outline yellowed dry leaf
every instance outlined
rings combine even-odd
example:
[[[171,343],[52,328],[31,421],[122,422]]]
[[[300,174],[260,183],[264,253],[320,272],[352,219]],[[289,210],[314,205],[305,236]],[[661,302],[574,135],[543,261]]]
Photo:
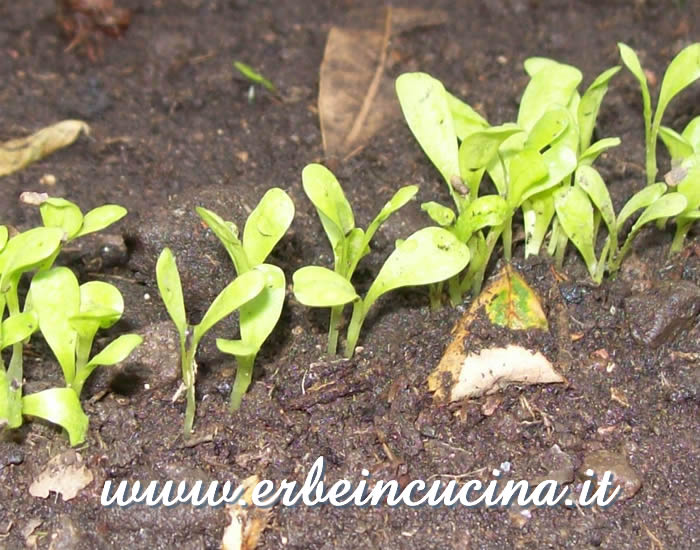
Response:
[[[252,493],[255,487],[260,481],[258,476],[253,475],[245,479],[241,484],[245,489],[243,496],[246,506],[244,507],[238,504],[227,506],[227,512],[230,518],[230,524],[225,528],[222,541],[221,550],[255,550],[259,541],[260,536],[266,527],[270,517],[270,509],[260,509],[252,506]]]
[[[81,132],[89,135],[89,127],[85,122],[78,120],[65,120],[46,127],[27,137],[9,140],[0,144],[0,177],[10,174],[52,153],[58,149],[68,146],[75,141]]]
[[[76,496],[80,490],[93,481],[93,474],[84,466],[81,455],[71,449],[52,458],[41,473],[32,483],[29,488],[29,492],[33,497],[47,498],[51,491],[61,494],[64,501],[70,500]]]
[[[360,149],[377,131],[400,116],[400,110],[391,79],[384,73],[391,37],[419,26],[440,24],[446,20],[446,12],[386,7],[380,9],[360,10],[351,14],[345,25],[332,27],[329,33],[320,72],[319,100],[318,105],[324,150],[327,156],[347,158]]]

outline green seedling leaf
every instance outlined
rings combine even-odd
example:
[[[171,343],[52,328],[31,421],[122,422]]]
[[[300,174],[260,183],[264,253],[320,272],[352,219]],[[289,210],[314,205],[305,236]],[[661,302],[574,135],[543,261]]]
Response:
[[[672,98],[700,77],[700,42],[691,45],[683,49],[670,63],[665,73],[662,83],[654,119],[654,126],[658,128],[665,110]]]
[[[262,85],[266,89],[276,95],[279,95],[277,89],[269,80],[246,64],[239,61],[234,61],[234,67],[246,78],[252,83]]]
[[[528,198],[524,194],[548,176],[548,170],[543,157],[539,152],[531,149],[526,149],[515,155],[511,160],[509,169],[511,180],[507,195],[507,201],[510,208],[514,209],[520,206],[524,198]]]
[[[77,395],[71,388],[52,388],[40,392],[27,395],[22,398],[23,414],[43,419],[60,426],[67,431],[71,447],[84,443],[87,432],[89,421],[82,409]]]
[[[185,337],[187,329],[187,322],[182,289],[181,282],[174,255],[169,248],[165,248],[161,253],[157,262],[156,269],[156,275],[158,288],[169,315],[173,321],[179,333],[180,341],[184,345]]]
[[[293,291],[296,299],[304,305],[312,307],[331,307],[344,305],[359,298],[350,282],[340,275],[324,267],[316,266],[305,266],[296,271],[293,275]]]
[[[556,106],[550,110],[547,110],[536,122],[528,134],[525,144],[525,148],[540,151],[555,141],[567,128],[569,124],[570,116],[568,109],[562,106],[557,108]]]
[[[673,165],[693,154],[693,147],[683,136],[672,129],[661,125],[659,135],[669,152]]]
[[[683,139],[687,141],[692,147],[694,152],[700,153],[700,115],[692,119],[683,131],[682,134]]]
[[[404,73],[396,79],[396,90],[403,113],[409,127],[426,154],[452,190],[451,177],[460,175],[459,168],[457,139],[447,94],[441,82],[425,73]],[[453,107],[460,105],[453,102]],[[462,103],[461,109],[466,112]]]
[[[341,187],[333,173],[325,167],[319,164],[309,164],[302,170],[302,181],[304,190],[308,197],[314,205],[318,213],[333,250],[355,226],[352,209]]]
[[[210,330],[214,325],[237,309],[257,296],[262,290],[265,285],[265,276],[259,271],[254,269],[240,275],[232,282],[224,288],[214,300],[208,309],[200,323],[194,327],[193,342],[195,346],[204,334]]]
[[[376,232],[383,223],[393,214],[405,205],[415,196],[418,191],[418,185],[405,186],[398,190],[390,200],[386,203],[378,214],[368,227],[364,237],[364,241],[368,245]]]
[[[579,150],[584,151],[589,148],[600,106],[607,91],[609,83],[612,78],[622,67],[616,66],[605,71],[596,78],[583,95],[580,102],[577,110],[577,114],[579,129]]]
[[[486,312],[492,323],[514,330],[522,330],[531,329],[548,330],[548,323],[539,299],[534,291],[520,274],[515,271],[510,264],[507,264],[497,278],[482,294],[479,299],[485,306]]]
[[[649,222],[661,219],[666,219],[680,214],[687,207],[687,199],[682,193],[670,193],[661,197],[646,208],[642,214],[633,226],[628,237],[629,242],[643,226]]]
[[[386,292],[400,287],[424,285],[443,281],[459,273],[468,264],[470,255],[468,247],[447,230],[436,227],[429,227],[417,231],[399,245],[385,262],[365,298],[364,303],[365,313],[377,299]]]
[[[459,140],[462,141],[469,135],[474,132],[489,127],[488,121],[467,104],[446,91],[446,97],[449,110],[452,116],[455,132]]]
[[[504,141],[513,135],[523,131],[513,123],[507,123],[502,125],[483,129],[473,132],[463,140],[459,148],[459,160],[460,172],[463,177],[466,177],[467,172],[481,169],[489,165],[498,152],[499,148]]]
[[[87,364],[85,370],[86,372],[83,378],[86,379],[93,370],[98,366],[110,366],[119,363],[128,357],[133,350],[142,343],[143,339],[140,335],[134,334],[126,334],[120,336],[111,342],[100,352],[93,357]]]
[[[616,230],[617,226],[614,209],[607,187],[597,170],[589,166],[579,166],[576,172],[575,183],[585,191],[601,215],[611,237],[613,249],[617,247],[616,238]]]
[[[8,241],[9,236],[9,232],[7,227],[3,225],[1,226],[0,227],[0,253],[3,251]]]
[[[557,188],[551,188],[541,193],[535,194],[523,202],[522,206],[526,245],[525,250],[525,257],[538,254],[555,213],[554,200],[554,194]]]
[[[232,261],[238,274],[244,273],[250,269],[248,258],[238,237],[238,230],[235,224],[224,220],[215,213],[202,207],[196,207],[196,211],[201,218],[218,238],[223,245]]]
[[[517,124],[529,133],[543,114],[554,106],[567,106],[582,78],[581,72],[574,67],[541,58],[531,58],[525,61],[525,69],[532,77],[522,96],[518,115]]]
[[[30,311],[12,315],[2,321],[0,332],[1,336],[0,342],[1,344],[0,349],[4,349],[16,343],[21,342],[33,334],[38,327],[38,317],[34,311]]]
[[[646,133],[649,134],[651,123],[651,103],[649,91],[645,75],[642,68],[638,57],[635,51],[623,43],[618,43],[618,47],[620,51],[621,58],[624,64],[637,80],[640,86],[643,100],[643,115],[645,123]]]
[[[246,254],[250,266],[257,266],[263,262],[290,226],[295,214],[294,204],[286,192],[278,188],[269,189],[248,218],[243,233],[243,248]]]
[[[637,211],[647,207],[658,199],[666,192],[667,186],[663,183],[657,183],[647,187],[638,192],[629,199],[620,212],[617,219],[617,233],[621,230],[626,220]]]
[[[37,268],[46,260],[54,255],[60,246],[64,233],[62,229],[54,228],[38,227],[19,234],[9,239],[0,257],[0,272],[2,276],[0,280],[0,292],[6,292],[9,284],[18,279],[21,273]]]
[[[547,176],[545,180],[526,189],[523,193],[522,201],[536,194],[540,193],[561,183],[566,178],[573,173],[577,165],[576,152],[565,144],[558,143],[546,151],[542,155],[542,159],[545,164],[547,172]]]
[[[76,204],[61,198],[47,198],[40,206],[40,212],[44,226],[49,227],[61,228],[65,231],[68,241],[77,236],[83,224],[83,215],[80,209]]]
[[[621,142],[620,138],[614,137],[612,138],[604,138],[596,142],[589,147],[579,156],[578,161],[579,165],[592,165],[598,157],[601,154],[608,149],[614,147],[618,146]]]
[[[555,208],[559,222],[568,238],[576,247],[583,257],[590,274],[594,274],[596,270],[596,261],[594,249],[594,214],[592,204],[586,193],[579,186],[572,186],[558,192],[555,198]]]
[[[113,285],[100,281],[91,281],[80,285],[80,315],[92,318],[99,322],[99,328],[105,329],[110,327],[120,319],[124,309],[124,302],[121,292]]]
[[[431,219],[433,221],[442,227],[447,227],[452,225],[455,220],[455,215],[453,210],[436,202],[430,201],[421,205],[421,209],[426,212]]]
[[[261,264],[254,268],[264,276],[264,289],[254,298],[241,306],[240,311],[240,329],[242,341],[253,349],[253,354],[257,353],[276,325],[280,317],[285,298],[286,283],[284,273],[279,267],[268,264]]]
[[[473,234],[486,227],[490,227],[499,226],[504,223],[508,215],[508,207],[505,199],[498,195],[485,195],[469,203],[466,209],[458,218],[455,231],[458,238],[462,242],[468,241]]]
[[[217,338],[216,343],[218,349],[223,352],[237,357],[255,355],[260,349],[254,345],[250,345],[241,340],[232,340],[220,338]]]
[[[126,208],[118,205],[108,204],[97,207],[91,210],[84,216],[82,226],[75,237],[79,237],[102,230],[117,222],[127,214]]]
[[[32,309],[37,313],[41,332],[62,368],[66,383],[71,384],[75,376],[76,368],[76,349],[78,336],[69,320],[79,313],[80,301],[80,289],[77,279],[71,270],[65,267],[58,267],[50,270],[37,273],[32,280],[30,287]]]

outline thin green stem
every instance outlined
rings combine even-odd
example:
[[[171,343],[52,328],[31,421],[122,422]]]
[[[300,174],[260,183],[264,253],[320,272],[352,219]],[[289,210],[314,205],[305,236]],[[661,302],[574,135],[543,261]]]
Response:
[[[230,411],[235,412],[240,406],[244,395],[250,385],[252,378],[254,363],[256,354],[246,355],[237,356],[236,359],[238,366],[234,382],[230,396]]]
[[[470,281],[472,286],[472,296],[475,297],[480,293],[489,261],[498,240],[504,229],[504,225],[490,227],[491,228],[486,238],[486,251],[484,255],[482,263],[478,266],[478,270],[474,274],[474,278]]]
[[[503,234],[504,257],[507,262],[510,262],[512,257],[512,214],[506,221],[504,225]]]
[[[565,232],[560,229],[559,234],[556,241],[555,262],[555,266],[560,270],[562,269],[566,250],[568,242],[568,238]]]
[[[12,353],[7,375],[7,379],[9,386],[8,427],[16,428],[22,425],[22,395],[23,373],[23,344],[19,342],[12,345]],[[7,305],[10,316],[20,313],[19,302],[17,291],[17,285],[18,281],[12,281],[6,295]]]
[[[676,221],[677,225],[676,230],[671,246],[670,250],[670,254],[676,253],[681,251],[687,235],[694,220],[682,221]]]
[[[183,380],[186,390],[186,407],[184,423],[184,434],[187,438],[192,432],[196,407],[195,394],[195,385],[196,371],[195,356],[197,345],[196,343],[192,343],[190,348],[186,352],[182,354],[182,374]]]
[[[448,280],[448,288],[450,297],[451,305],[454,307],[461,303],[462,299],[462,291],[460,287],[459,275],[455,275]]]
[[[350,323],[348,329],[348,334],[345,352],[345,358],[351,358],[354,353],[359,336],[360,331],[366,316],[366,309],[363,300],[358,298],[353,304],[353,311]]]
[[[342,316],[343,306],[336,306],[331,308],[328,338],[328,347],[327,352],[329,356],[334,356],[337,352],[337,347],[339,335],[339,327]]]
[[[439,310],[442,304],[442,299],[441,301],[443,286],[443,281],[438,283],[434,283],[429,286],[429,294],[430,304],[431,310],[435,311]]]

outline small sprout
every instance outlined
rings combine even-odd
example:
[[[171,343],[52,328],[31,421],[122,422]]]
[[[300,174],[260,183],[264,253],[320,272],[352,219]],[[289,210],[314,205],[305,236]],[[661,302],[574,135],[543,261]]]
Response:
[[[252,83],[261,85],[275,96],[279,97],[280,95],[277,89],[272,82],[246,64],[239,61],[234,61],[234,67],[247,79]]]
[[[250,385],[256,356],[276,325],[280,317],[286,294],[286,279],[280,267],[263,263],[290,226],[295,213],[293,202],[285,192],[278,188],[268,190],[246,221],[241,242],[235,225],[222,219],[214,213],[201,207],[196,209],[199,215],[218,237],[230,255],[236,271],[240,275],[254,268],[263,274],[265,286],[257,297],[243,305],[240,310],[240,324],[241,340],[217,339],[217,346],[221,351],[234,355],[238,364],[236,375],[230,398],[230,408],[233,412],[238,409],[244,394]]]
[[[359,336],[360,331],[369,310],[379,297],[393,289],[408,286],[426,285],[446,280],[462,271],[469,261],[469,249],[450,232],[442,228],[428,227],[418,231],[399,244],[384,264],[363,300],[358,296],[349,280],[338,273],[322,267],[310,266],[299,269],[293,276],[295,296],[299,302],[311,307],[338,307],[353,302],[353,314],[348,329],[348,336],[345,356],[349,358],[353,355]]]
[[[663,78],[655,112],[652,119],[652,109],[650,95],[645,75],[636,53],[628,46],[622,43],[618,43],[621,57],[623,62],[639,83],[643,101],[643,115],[645,127],[646,159],[647,185],[652,185],[656,180],[657,171],[656,146],[661,126],[662,117],[669,103],[677,94],[690,85],[700,77],[700,41],[688,46],[676,55],[667,68]]]
[[[411,200],[418,190],[416,185],[405,186],[397,191],[381,210],[365,231],[355,226],[354,215],[339,183],[331,171],[319,164],[310,164],[305,167],[302,173],[302,180],[304,191],[315,206],[325,232],[331,245],[334,256],[334,272],[349,283],[360,260],[370,252],[370,242],[379,227],[394,213]],[[337,348],[338,334],[344,303],[332,304],[328,341],[328,355],[335,355]]]
[[[182,377],[187,401],[184,423],[184,435],[189,436],[192,432],[195,413],[195,388],[196,368],[195,355],[201,338],[218,322],[260,294],[265,285],[265,276],[259,271],[254,269],[242,274],[223,289],[211,304],[200,323],[193,326],[188,324],[185,309],[181,282],[174,255],[169,248],[165,248],[160,254],[156,267],[156,273],[158,288],[167,310],[178,332],[180,347]]]

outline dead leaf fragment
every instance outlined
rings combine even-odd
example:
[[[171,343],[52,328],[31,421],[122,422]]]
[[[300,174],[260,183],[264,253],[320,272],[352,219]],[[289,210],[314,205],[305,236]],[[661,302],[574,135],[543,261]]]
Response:
[[[508,263],[503,269],[496,280],[484,291],[482,299],[486,302],[486,310],[490,320],[495,324],[507,327],[513,330],[522,330],[530,328],[536,328],[548,331],[548,322],[536,293],[527,283],[524,278],[515,271]]]
[[[391,37],[420,26],[434,25],[446,22],[446,12],[414,9],[386,7],[379,9],[361,10],[351,13],[345,25],[332,27],[329,33],[321,66],[318,104],[323,145],[326,155],[347,158],[360,149],[378,130],[399,117],[400,111],[392,81],[385,73],[385,69]]]
[[[32,483],[29,488],[29,492],[33,497],[48,498],[51,491],[61,494],[64,501],[73,499],[79,491],[93,481],[93,473],[83,465],[82,456],[73,450],[69,450],[56,456],[49,461],[43,471]]]
[[[470,354],[464,360],[457,382],[452,386],[450,394],[450,401],[456,401],[468,397],[476,397],[497,391],[512,383],[528,384],[559,383],[565,382],[564,377],[557,373],[551,363],[539,352],[533,352],[519,346],[509,345],[503,348],[493,348]]]
[[[252,492],[260,480],[258,476],[253,475],[245,479],[241,484],[245,489],[243,496],[246,506],[242,506],[236,503],[227,507],[227,512],[231,520],[228,526],[224,529],[221,550],[254,550],[258,544],[260,536],[266,527],[270,517],[271,510],[255,508],[252,504]]]
[[[15,172],[61,148],[65,147],[73,143],[82,131],[89,136],[89,127],[85,122],[78,120],[65,120],[44,128],[27,137],[10,140],[0,144],[0,177]]]

